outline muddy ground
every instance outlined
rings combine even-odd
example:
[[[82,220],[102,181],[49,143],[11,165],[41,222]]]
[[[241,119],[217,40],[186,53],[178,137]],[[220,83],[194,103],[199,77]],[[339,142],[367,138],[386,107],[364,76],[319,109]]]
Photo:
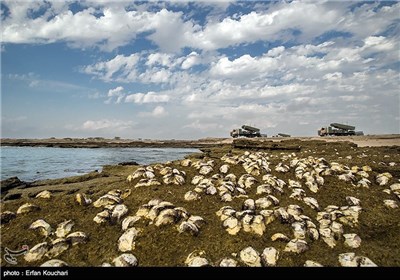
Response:
[[[308,188],[303,187],[307,195],[316,198],[322,210],[328,205],[347,206],[346,196],[352,196],[361,200],[362,211],[360,215],[358,225],[352,227],[344,225],[344,233],[356,233],[362,240],[360,248],[349,248],[344,245],[343,239],[339,239],[335,247],[331,248],[321,239],[312,242],[307,236],[306,240],[310,247],[308,251],[298,254],[283,251],[287,242],[271,241],[271,235],[280,232],[293,239],[293,233],[290,225],[281,223],[277,220],[268,225],[263,235],[240,231],[237,235],[228,235],[216,213],[222,206],[230,205],[237,210],[241,209],[243,201],[249,198],[256,199],[266,195],[256,194],[256,186],[261,184],[264,173],[255,177],[260,183],[247,190],[247,197],[239,197],[230,202],[222,202],[219,196],[201,194],[201,199],[197,201],[185,201],[184,195],[187,191],[195,189],[190,180],[199,172],[194,168],[181,166],[179,160],[167,164],[172,167],[186,172],[186,182],[183,186],[167,185],[133,188],[137,181],[128,183],[126,179],[139,166],[106,166],[100,174],[93,173],[85,176],[38,182],[25,189],[15,188],[2,195],[1,210],[16,212],[21,205],[27,202],[32,203],[40,207],[39,211],[16,215],[15,219],[1,225],[1,266],[14,266],[4,261],[3,256],[5,248],[16,250],[26,244],[31,248],[37,244],[51,240],[28,228],[36,220],[43,219],[55,229],[59,223],[71,219],[75,224],[72,231],[82,231],[88,235],[88,241],[82,244],[74,245],[57,257],[71,266],[100,266],[104,263],[112,263],[113,259],[122,254],[118,250],[118,240],[122,233],[121,224],[97,224],[92,219],[103,209],[92,206],[79,206],[75,200],[76,193],[86,193],[94,201],[111,190],[116,189],[124,190],[131,189],[132,193],[123,202],[129,209],[128,215],[134,215],[140,206],[155,198],[159,198],[185,208],[193,215],[202,216],[207,224],[202,227],[198,236],[193,236],[187,233],[179,233],[175,225],[156,226],[142,219],[134,226],[143,230],[137,240],[135,249],[130,252],[137,257],[140,266],[183,266],[188,255],[195,250],[204,251],[204,256],[212,266],[217,266],[220,260],[226,257],[230,257],[238,261],[238,265],[244,266],[237,253],[250,245],[260,253],[267,247],[273,247],[280,251],[280,256],[276,266],[303,266],[306,260],[313,260],[325,266],[340,266],[338,254],[352,252],[359,256],[366,256],[379,266],[400,266],[400,208],[387,208],[382,200],[389,199],[400,202],[393,193],[389,194],[382,191],[400,180],[400,146],[372,147],[358,147],[353,143],[345,142],[335,143],[320,141],[310,141],[288,140],[279,144],[292,147],[300,145],[300,150],[261,150],[269,155],[271,173],[286,182],[290,179],[296,179],[293,168],[287,173],[281,173],[274,170],[276,165],[281,162],[288,164],[289,160],[282,160],[283,156],[295,153],[296,158],[323,157],[329,162],[337,162],[349,167],[369,165],[372,169],[368,178],[372,183],[369,188],[357,187],[348,182],[342,181],[334,175],[324,177],[325,183],[317,193],[311,193]],[[209,176],[219,172],[219,167],[224,163],[219,159],[228,152],[239,155],[243,154],[247,149],[235,149],[230,145],[222,145],[217,148],[210,148],[203,153],[190,156],[194,161],[206,157],[216,161],[214,171]],[[275,195],[279,200],[279,207],[294,204],[298,204],[316,225],[317,211],[312,209],[303,202],[288,197],[291,192],[286,186],[283,194]],[[388,171],[393,177],[386,186],[379,186],[375,181],[376,175]],[[44,257],[39,261],[28,263],[19,255],[17,266],[39,266],[50,258]],[[231,166],[230,173],[234,173],[238,178],[247,171],[240,165]],[[35,194],[48,189],[52,194],[51,199],[35,198]],[[162,176],[156,171],[156,178],[162,183]]]

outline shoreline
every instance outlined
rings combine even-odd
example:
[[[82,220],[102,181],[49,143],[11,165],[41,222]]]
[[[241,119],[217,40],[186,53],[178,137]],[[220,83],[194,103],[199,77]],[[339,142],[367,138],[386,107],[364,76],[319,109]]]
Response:
[[[229,145],[237,141],[248,141],[272,143],[283,143],[287,141],[314,141],[337,142],[352,142],[361,147],[370,146],[400,146],[400,134],[383,134],[381,135],[345,136],[321,137],[317,136],[303,137],[271,137],[249,138],[240,138],[236,139],[230,138],[206,138],[194,140],[177,140],[173,139],[167,140],[158,140],[142,139],[138,140],[130,139],[117,139],[95,138],[56,138],[34,139],[22,139],[4,138],[0,139],[0,146],[33,147],[46,147],[69,148],[199,148],[208,148],[217,147],[221,145]]]
[[[193,140],[141,140],[119,139],[118,140],[112,139],[100,139],[96,140],[88,139],[74,138],[52,139],[13,139],[5,138],[0,140],[0,146],[13,146],[22,147],[26,146],[31,147],[46,147],[69,148],[198,148],[211,147],[222,144],[230,143],[230,139],[224,138],[216,138]]]

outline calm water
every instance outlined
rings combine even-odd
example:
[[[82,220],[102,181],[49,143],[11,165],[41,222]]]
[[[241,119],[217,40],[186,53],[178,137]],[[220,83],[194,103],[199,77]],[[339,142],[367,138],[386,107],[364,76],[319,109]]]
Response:
[[[59,178],[70,176],[81,175],[96,170],[101,170],[103,165],[111,165],[129,161],[135,161],[140,164],[149,164],[153,163],[179,159],[183,159],[185,155],[200,151],[196,149],[164,148],[99,148],[95,149],[77,148],[58,148],[36,147],[1,147],[1,180],[15,176],[24,181]]]

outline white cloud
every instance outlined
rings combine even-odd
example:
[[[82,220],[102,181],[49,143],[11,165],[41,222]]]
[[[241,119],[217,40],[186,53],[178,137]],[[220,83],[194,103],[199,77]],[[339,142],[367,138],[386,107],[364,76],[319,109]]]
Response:
[[[194,66],[195,65],[200,63],[199,54],[196,52],[191,52],[185,59],[182,63],[181,68],[186,70]]]
[[[146,64],[146,65],[151,66],[155,65],[159,65],[167,67],[171,67],[173,58],[171,54],[161,53],[151,53],[148,57]]]
[[[112,119],[102,119],[100,120],[88,120],[83,123],[78,129],[79,130],[90,131],[109,130],[116,131],[120,131],[130,129],[134,126],[134,122],[132,121],[127,121]]]
[[[194,138],[204,135],[227,136],[230,129],[249,123],[269,131],[315,135],[315,129],[331,122],[348,121],[358,125],[369,125],[368,118],[373,115],[380,115],[381,124],[373,124],[377,130],[384,124],[388,130],[398,126],[394,116],[399,115],[398,103],[399,73],[397,66],[399,59],[398,13],[400,9],[400,3],[382,7],[377,3],[368,2],[355,5],[351,2],[327,1],[322,2],[305,1],[259,3],[253,11],[228,16],[225,10],[206,12],[204,21],[196,18],[197,11],[179,11],[179,4],[172,9],[167,2],[148,10],[148,4],[124,8],[125,4],[97,4],[72,14],[66,6],[54,8],[57,12],[32,19],[26,16],[29,9],[39,9],[41,5],[26,4],[18,7],[10,2],[5,3],[12,6],[13,16],[5,20],[2,29],[5,42],[23,42],[46,43],[64,41],[75,47],[99,47],[103,50],[110,50],[119,46],[134,45],[138,33],[152,41],[151,45],[142,38],[140,43],[148,43],[148,50],[127,54],[133,47],[116,49],[111,53],[98,55],[91,65],[82,67],[81,71],[105,82],[117,82],[125,85],[111,88],[107,93],[108,103],[135,103],[127,106],[146,126],[140,131],[151,136],[164,130],[165,136]],[[97,127],[105,132],[112,119],[105,116],[103,120],[85,122],[88,130]],[[20,76],[13,77],[37,85],[38,77]],[[91,32],[87,31],[86,24],[91,25]],[[61,29],[69,23],[72,27]],[[144,93],[132,93],[140,90]]]
[[[46,2],[14,1],[7,1],[6,4],[10,11],[10,16],[3,21],[2,36],[4,42],[11,43],[50,43],[60,41],[66,41],[71,47],[83,48],[97,46],[106,51],[110,51],[120,46],[124,46],[136,38],[137,34],[153,30],[160,24],[176,20],[180,15],[163,9],[158,12],[136,11],[127,11],[123,5],[119,5],[109,4],[104,6],[88,7],[74,13],[67,9],[69,3],[64,3],[64,5],[57,5],[57,2]],[[29,16],[33,10],[39,11],[41,9],[47,11],[42,15],[33,19]],[[161,30],[165,27],[160,26]]]
[[[140,111],[139,116],[144,117],[151,117],[158,118],[163,117],[168,115],[168,113],[163,106],[157,106],[150,112],[141,112]]]
[[[131,102],[140,104],[147,103],[156,103],[167,102],[171,99],[168,95],[164,94],[158,94],[155,92],[149,92],[147,93],[137,93],[126,96],[125,101],[126,103]]]
[[[109,103],[113,98],[117,98],[116,99],[115,103],[119,103],[123,100],[125,96],[124,89],[122,86],[118,86],[117,88],[111,89],[108,92],[107,96],[109,97],[108,101],[105,102]]]
[[[97,63],[93,65],[89,65],[82,68],[84,73],[93,75],[105,81],[120,80],[128,79],[131,80],[136,78],[136,72],[135,68],[137,63],[139,59],[139,55],[134,53],[128,56],[118,55],[112,59],[106,61],[102,61]]]
[[[68,9],[69,4],[55,1],[3,1],[9,9],[11,14],[2,21],[2,40],[6,43],[51,43],[61,41],[67,42],[71,47],[84,48],[97,46],[106,51],[110,51],[118,47],[124,46],[135,40],[137,35],[149,32],[148,38],[154,42],[164,52],[176,52],[185,47],[190,47],[205,50],[214,50],[240,44],[261,41],[285,41],[294,39],[299,42],[306,42],[325,33],[333,30],[352,33],[356,39],[361,39],[381,33],[391,24],[395,23],[398,18],[400,2],[389,6],[378,7],[377,3],[365,3],[350,10],[351,2],[329,2],[299,1],[270,3],[263,9],[229,17],[225,16],[220,20],[210,19],[202,26],[196,23],[193,19],[185,17],[182,11],[177,12],[163,8],[156,12],[143,10],[139,5],[132,4],[137,10],[126,9],[127,3],[110,2],[106,4],[102,3],[90,7],[90,1],[81,5],[82,9],[74,13]],[[41,15],[34,18],[31,17],[32,11],[44,11]],[[293,30],[300,31],[294,34]]]

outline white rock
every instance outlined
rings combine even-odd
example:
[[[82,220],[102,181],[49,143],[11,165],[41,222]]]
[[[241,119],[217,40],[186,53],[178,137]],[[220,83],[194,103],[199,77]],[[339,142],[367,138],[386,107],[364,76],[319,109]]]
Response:
[[[346,199],[346,203],[347,201],[348,205],[353,206],[359,206],[361,201],[360,200],[356,198],[351,196],[347,196]]]
[[[230,167],[229,165],[225,164],[221,166],[219,170],[220,170],[221,173],[225,174],[229,171]]]
[[[46,190],[44,191],[43,191],[37,194],[36,197],[37,198],[50,199],[52,195],[50,194],[52,193]]]
[[[278,251],[273,247],[268,247],[264,249],[262,254],[261,255],[261,259],[264,266],[276,266],[276,263],[279,258],[279,251]]]
[[[25,254],[24,259],[28,262],[34,262],[39,260],[46,254],[48,250],[48,246],[47,242],[43,242],[38,244],[33,247]]]
[[[272,203],[267,197],[263,197],[258,199],[255,201],[255,203],[257,207],[257,208],[261,209],[265,209],[271,206],[272,204]]]
[[[228,217],[228,218],[224,220],[223,225],[224,228],[226,228],[227,232],[232,235],[235,235],[240,231],[241,227],[240,221],[234,217]]]
[[[237,267],[237,261],[231,258],[225,258],[222,260],[221,261],[219,265],[221,267]]]
[[[285,235],[281,233],[276,233],[272,235],[271,238],[272,241],[282,241],[287,242],[291,240]]]
[[[125,216],[128,212],[128,207],[123,204],[118,204],[120,205],[116,205],[111,214],[111,220],[114,222],[119,222],[121,218]]]
[[[51,248],[46,254],[47,257],[52,258],[56,257],[65,251],[69,248],[69,244],[67,242],[64,238],[58,238],[54,240],[53,239],[51,246]]]
[[[261,259],[258,252],[254,249],[252,247],[248,247],[240,251],[239,255],[242,262],[251,267],[261,267]]]
[[[207,259],[200,257],[194,257],[188,264],[189,267],[201,267],[208,266],[209,264]]]
[[[129,228],[133,226],[135,223],[141,219],[141,217],[137,216],[127,216],[122,222],[122,230],[125,231]]]
[[[64,267],[69,265],[65,262],[61,260],[57,259],[53,259],[49,260],[42,264],[41,267]]]
[[[101,197],[93,203],[93,206],[98,207],[103,207],[108,205],[112,205],[119,204],[123,201],[118,197],[113,195],[107,194]]]
[[[344,234],[343,236],[345,239],[344,244],[351,248],[358,248],[361,244],[361,238],[356,234],[353,233],[349,234]]]
[[[52,233],[52,229],[50,225],[45,221],[42,219],[38,219],[40,220],[37,220],[30,225],[29,229],[38,230],[40,234],[46,237],[50,235]]]
[[[225,202],[229,202],[232,201],[232,197],[231,194],[227,193],[224,193],[221,197],[221,201]]]
[[[110,220],[110,212],[107,210],[103,210],[105,211],[100,212],[94,217],[93,221],[99,224],[104,223],[105,223]]]
[[[123,254],[113,260],[114,265],[117,267],[134,267],[138,265],[138,261],[136,257],[132,254]]]
[[[396,201],[392,200],[385,200],[383,201],[385,206],[388,208],[393,208],[391,209],[397,208],[399,207]]]
[[[83,232],[78,231],[70,234],[66,237],[67,240],[71,242],[72,245],[75,245],[80,243],[84,243],[86,242],[88,238],[86,234]]]
[[[324,266],[319,263],[314,261],[308,260],[307,260],[304,265],[304,267],[322,267]]]
[[[34,211],[40,210],[40,207],[37,206],[33,204],[29,203],[26,203],[24,204],[18,208],[17,213],[18,214],[28,213]]]
[[[59,224],[55,232],[57,237],[62,238],[64,237],[71,232],[73,225],[74,227],[74,222],[72,220],[68,220]]]
[[[135,241],[137,238],[139,234],[139,232],[136,228],[132,227],[125,231],[124,234],[122,234],[118,241],[118,248],[121,252],[125,252],[129,251],[134,250],[135,246]]]
[[[286,246],[284,250],[286,252],[291,252],[299,254],[304,252],[308,250],[310,248],[305,240],[297,239],[292,239]]]
[[[393,191],[400,191],[400,183],[394,183],[396,184],[392,184],[390,187],[390,190]]]
[[[193,252],[189,254],[185,261],[185,264],[190,267],[199,267],[208,266],[209,264],[208,260],[206,258],[202,257],[205,253],[204,251],[193,251]]]
[[[197,236],[199,233],[199,228],[192,222],[188,221],[184,221],[179,225],[178,230],[180,232],[187,232],[193,235],[193,236]]]
[[[187,201],[195,201],[201,199],[201,196],[197,193],[193,191],[187,191],[189,192],[185,193],[184,198]]]
[[[357,260],[354,253],[350,252],[352,253],[345,253],[339,254],[338,258],[339,262],[342,267],[357,267],[358,265]]]

